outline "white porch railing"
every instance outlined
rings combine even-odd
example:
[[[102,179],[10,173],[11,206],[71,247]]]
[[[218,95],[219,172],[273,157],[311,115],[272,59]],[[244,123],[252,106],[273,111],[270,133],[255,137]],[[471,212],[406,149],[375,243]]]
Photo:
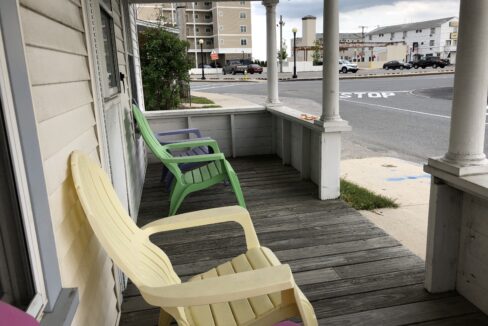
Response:
[[[302,112],[287,107],[267,108],[260,106],[246,108],[230,109],[200,109],[146,112],[146,116],[154,132],[188,128],[199,128],[203,136],[215,139],[219,144],[221,151],[228,157],[237,157],[259,155],[275,154],[281,158],[284,165],[291,165],[300,172],[303,179],[310,179],[321,189],[326,186],[323,176],[328,172],[321,168],[326,148],[322,139],[326,131],[322,126],[301,118]],[[186,136],[176,135],[169,139],[178,140],[185,139]],[[150,155],[149,160],[153,162],[158,161]]]

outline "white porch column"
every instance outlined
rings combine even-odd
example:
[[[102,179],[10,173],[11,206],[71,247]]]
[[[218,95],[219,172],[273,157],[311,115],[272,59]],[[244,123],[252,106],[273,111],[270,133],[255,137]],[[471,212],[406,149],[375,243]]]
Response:
[[[464,258],[470,257],[472,252],[481,252],[487,242],[480,241],[477,234],[486,234],[485,224],[473,222],[475,217],[486,217],[486,206],[480,206],[474,198],[472,189],[481,189],[481,193],[486,193],[486,175],[488,171],[488,164],[484,152],[484,146],[486,115],[486,104],[488,92],[488,43],[478,39],[476,35],[488,35],[488,0],[461,0],[459,20],[460,24],[453,98],[449,149],[444,157],[430,159],[424,170],[432,175],[427,241],[426,272],[425,288],[430,292],[443,292],[456,289],[486,313],[488,308],[486,290],[478,283],[470,284],[471,280],[486,274],[469,271],[470,266],[488,266],[486,255],[474,263]],[[486,197],[480,196],[479,202],[486,204]]]
[[[341,133],[345,131],[350,131],[351,129],[347,121],[341,119],[339,112],[339,73],[338,69],[339,51],[339,0],[324,0],[323,51],[324,64],[323,75],[323,107],[321,119],[314,122],[324,128],[321,136],[320,157],[321,175],[319,188],[320,196],[322,200],[339,198],[340,194],[340,170],[341,148]]]
[[[325,122],[330,121],[341,121],[341,118],[339,114],[339,72],[338,68],[339,54],[339,0],[324,0],[323,31],[323,60],[324,64],[323,71],[323,91],[322,95],[323,103],[323,110],[321,118],[321,121]]]
[[[464,176],[472,174],[488,173],[488,162],[484,153],[484,141],[486,117],[486,107],[488,91],[488,43],[479,40],[479,35],[488,35],[488,0],[462,0],[460,8],[460,20],[457,60],[454,87],[451,123],[449,149],[443,158],[430,160],[428,164],[458,176]]]
[[[278,90],[278,78],[277,55],[276,23],[276,7],[279,1],[277,0],[265,0],[261,3],[266,7],[266,23],[267,45],[267,95],[266,106],[280,105]]]

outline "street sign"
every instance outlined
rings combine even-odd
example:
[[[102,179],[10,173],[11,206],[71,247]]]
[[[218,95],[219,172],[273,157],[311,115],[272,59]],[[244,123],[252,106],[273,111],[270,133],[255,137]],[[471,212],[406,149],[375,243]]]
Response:
[[[211,54],[210,55],[211,60],[218,60],[218,55],[215,50],[212,50]]]

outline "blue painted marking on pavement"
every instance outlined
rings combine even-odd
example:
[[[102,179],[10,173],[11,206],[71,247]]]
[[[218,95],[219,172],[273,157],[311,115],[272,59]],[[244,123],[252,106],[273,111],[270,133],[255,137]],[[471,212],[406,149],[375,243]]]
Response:
[[[428,174],[421,174],[423,175],[413,176],[407,176],[397,177],[387,178],[386,181],[391,182],[399,182],[407,180],[427,179],[429,179],[432,177]]]

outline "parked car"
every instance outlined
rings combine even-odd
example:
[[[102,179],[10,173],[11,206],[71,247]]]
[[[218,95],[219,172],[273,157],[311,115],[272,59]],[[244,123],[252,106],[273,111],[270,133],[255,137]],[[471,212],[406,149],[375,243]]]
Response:
[[[346,73],[351,72],[356,73],[359,69],[357,65],[358,64],[354,64],[346,60],[340,59],[339,62],[339,72]]]
[[[220,62],[213,62],[209,65],[213,68],[222,68],[222,66]]]
[[[383,65],[383,69],[387,70],[392,69],[394,70],[399,69],[401,70],[406,69],[411,69],[412,67],[412,65],[408,63],[401,62],[394,60],[392,61],[387,62]]]
[[[425,69],[426,67],[439,68],[437,67],[443,68],[451,63],[449,62],[451,61],[444,59],[440,59],[439,57],[435,57],[431,56],[432,57],[427,57],[413,62],[413,67],[416,69],[420,68]]]
[[[225,75],[229,73],[234,75],[237,73],[242,73],[244,74],[248,67],[246,64],[241,63],[241,61],[235,60],[231,61],[229,61],[226,66],[224,66],[223,70],[223,74]]]
[[[263,69],[260,65],[256,64],[250,64],[247,69],[248,73],[252,74],[257,73],[262,74],[263,70]]]

